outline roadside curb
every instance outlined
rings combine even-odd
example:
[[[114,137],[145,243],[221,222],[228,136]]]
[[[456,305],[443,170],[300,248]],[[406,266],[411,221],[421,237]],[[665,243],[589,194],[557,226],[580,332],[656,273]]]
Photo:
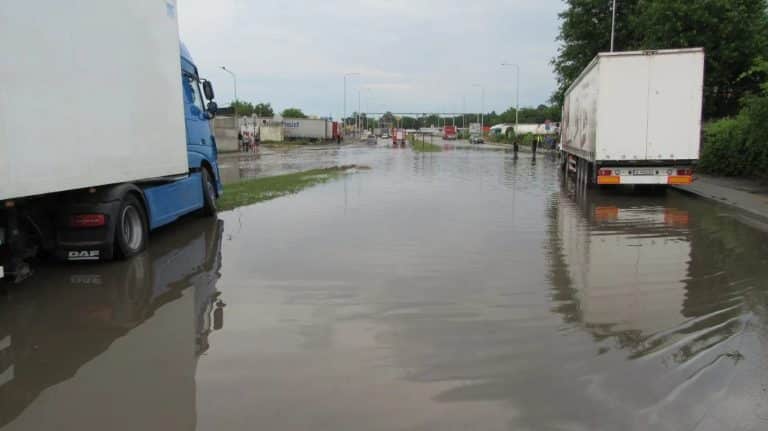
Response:
[[[747,219],[746,222],[764,231],[768,231],[768,213],[753,209],[733,201],[725,197],[719,196],[700,190],[695,189],[689,186],[672,186],[672,189],[695,197],[709,200],[728,208],[736,210]]]

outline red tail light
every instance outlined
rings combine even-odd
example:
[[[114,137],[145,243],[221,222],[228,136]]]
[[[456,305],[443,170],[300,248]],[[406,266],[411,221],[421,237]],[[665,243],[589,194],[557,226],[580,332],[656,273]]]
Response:
[[[600,169],[598,172],[598,176],[612,176],[613,173],[612,170],[608,169]]]
[[[71,216],[69,221],[70,227],[77,228],[82,228],[101,227],[106,224],[106,219],[104,214],[80,214]]]
[[[684,169],[678,169],[677,171],[677,175],[680,176],[689,176],[693,175],[693,170],[690,168],[686,168]]]

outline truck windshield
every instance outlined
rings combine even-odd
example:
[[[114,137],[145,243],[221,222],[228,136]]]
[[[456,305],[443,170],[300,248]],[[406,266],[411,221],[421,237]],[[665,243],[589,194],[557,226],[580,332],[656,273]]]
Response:
[[[185,103],[187,107],[187,111],[191,116],[196,117],[201,116],[204,110],[203,105],[203,101],[197,78],[188,74],[184,74],[184,81],[183,79]]]

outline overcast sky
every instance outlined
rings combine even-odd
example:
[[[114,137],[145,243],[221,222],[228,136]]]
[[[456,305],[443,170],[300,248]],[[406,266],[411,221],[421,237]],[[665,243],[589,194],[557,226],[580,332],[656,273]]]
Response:
[[[558,25],[557,13],[564,8],[561,0],[268,0],[178,0],[181,35],[199,66],[201,75],[212,80],[217,91],[217,101],[224,106],[233,99],[232,78],[219,68],[224,64],[238,75],[238,99],[253,102],[270,102],[278,111],[288,107],[299,107],[307,114],[340,117],[343,110],[343,74],[353,72],[361,73],[348,79],[347,114],[357,110],[358,90],[362,89],[362,111],[429,112],[460,112],[465,99],[466,113],[480,110],[481,89],[472,84],[482,84],[485,90],[485,111],[502,111],[514,104],[515,92],[514,68],[499,66],[504,61],[519,63],[521,68],[520,106],[534,106],[547,101],[555,86],[550,60],[556,54]]]

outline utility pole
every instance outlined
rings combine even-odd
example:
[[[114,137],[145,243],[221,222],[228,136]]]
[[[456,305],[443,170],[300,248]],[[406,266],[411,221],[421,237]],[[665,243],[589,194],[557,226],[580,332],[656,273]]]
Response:
[[[614,43],[615,29],[616,7],[616,0],[613,0],[612,7],[612,15],[611,30],[610,51],[613,52],[614,50]]]
[[[344,104],[343,111],[343,128],[345,128],[347,119],[346,116],[347,110],[346,112],[347,104],[347,77],[351,76],[360,75],[360,73],[354,72],[352,73],[348,73],[344,74],[344,101],[343,106]]]
[[[517,133],[519,122],[519,95],[520,83],[519,85],[520,79],[520,69],[519,64],[502,63],[502,66],[512,66],[516,68],[516,95],[515,128],[515,133]]]

